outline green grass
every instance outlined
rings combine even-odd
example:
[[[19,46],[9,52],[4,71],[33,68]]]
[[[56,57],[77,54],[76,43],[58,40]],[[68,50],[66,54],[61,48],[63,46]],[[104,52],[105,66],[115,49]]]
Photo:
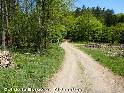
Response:
[[[79,48],[85,52],[90,55],[97,61],[101,64],[110,69],[112,69],[110,70],[116,74],[121,75],[119,76],[124,76],[124,57],[113,57],[109,56],[102,52],[102,50],[98,49],[93,49],[80,46],[78,46]]]
[[[27,54],[13,53],[14,64],[15,63],[16,63],[18,67],[14,68],[2,69],[0,69],[0,93],[22,93],[24,92],[5,92],[4,89],[5,88],[9,88],[7,89],[14,88],[39,88],[46,87],[47,85],[47,81],[54,75],[52,74],[56,73],[60,68],[63,60],[64,50],[57,46],[59,45],[55,45],[50,49],[49,49],[47,53],[45,55],[33,54],[29,53]],[[27,93],[26,91],[25,93]]]

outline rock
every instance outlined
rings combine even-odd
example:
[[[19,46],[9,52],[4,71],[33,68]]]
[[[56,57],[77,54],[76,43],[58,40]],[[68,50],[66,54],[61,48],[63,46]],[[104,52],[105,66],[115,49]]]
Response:
[[[124,49],[124,44],[121,44],[120,47],[122,49]]]
[[[89,43],[84,45],[86,46],[84,47],[95,48],[101,48],[101,44],[97,43]]]

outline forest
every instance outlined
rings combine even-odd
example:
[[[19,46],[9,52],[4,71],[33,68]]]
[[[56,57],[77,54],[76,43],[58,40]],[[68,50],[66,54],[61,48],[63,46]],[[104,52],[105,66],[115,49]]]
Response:
[[[65,33],[64,18],[68,9],[67,9],[69,2],[65,2],[64,0],[46,0],[48,1],[42,0],[2,0],[0,3],[0,15],[1,19],[0,27],[1,37],[0,41],[2,45],[1,47],[4,48],[10,48],[19,49],[30,52],[39,52],[43,51],[48,48],[49,48],[51,44],[57,40],[61,40],[64,37]]]
[[[114,10],[112,10],[104,8],[100,8],[99,6],[95,7],[85,7],[85,4],[82,8],[78,8],[74,11],[73,11],[69,17],[67,18],[71,20],[67,23],[70,25],[66,28],[68,28],[67,34],[67,38],[69,38],[74,41],[88,41],[93,42],[106,43],[110,43],[114,44],[115,43],[119,44],[120,43],[124,43],[124,14],[120,13],[121,14],[114,14]]]
[[[72,0],[68,1],[68,2],[64,0],[52,0],[54,1],[48,0],[46,1],[44,0],[3,0],[0,3],[0,15],[1,19],[0,24],[0,37],[1,48],[21,49],[22,50],[27,51],[40,52],[45,50],[50,47],[51,44],[56,42],[60,42],[64,39],[69,39],[73,41],[89,41],[94,42],[113,43],[111,44],[118,43],[124,43],[124,14],[120,13],[121,14],[115,14],[113,10],[108,9],[104,8],[100,8],[99,6],[95,7],[88,7],[82,6],[82,8],[70,9],[70,6],[72,6]]]

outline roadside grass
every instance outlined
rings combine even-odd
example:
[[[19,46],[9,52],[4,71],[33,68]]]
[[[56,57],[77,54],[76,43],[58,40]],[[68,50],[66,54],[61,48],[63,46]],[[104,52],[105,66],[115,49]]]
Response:
[[[17,89],[26,88],[34,88],[32,89],[39,88],[45,88],[47,86],[47,82],[53,75],[55,73],[59,70],[63,61],[64,54],[64,50],[57,45],[53,45],[51,49],[49,49],[47,53],[44,55],[35,54],[27,53],[23,54],[19,53],[13,53],[14,64],[15,63],[16,63],[17,67],[5,69],[0,69],[0,93],[23,93],[22,91],[15,92],[13,91],[9,91],[10,88],[15,88],[13,89],[19,88]],[[4,88],[8,88],[8,91],[4,91]],[[30,92],[31,93],[36,93],[34,92]],[[25,92],[25,93],[29,93],[29,92]]]
[[[113,72],[116,74],[121,75],[119,76],[124,76],[124,57],[115,57],[109,56],[102,52],[102,50],[100,49],[87,48],[80,45],[77,46],[77,47],[85,52],[90,55],[97,61],[103,65],[108,68]]]

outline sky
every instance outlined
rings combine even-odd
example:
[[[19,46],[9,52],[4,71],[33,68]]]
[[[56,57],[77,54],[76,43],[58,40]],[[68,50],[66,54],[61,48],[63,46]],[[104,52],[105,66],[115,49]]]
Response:
[[[124,0],[76,0],[75,3],[75,7],[81,7],[81,9],[84,4],[86,7],[91,7],[100,6],[102,8],[106,7],[104,8],[109,9],[113,9],[116,14],[119,13],[124,13]]]

